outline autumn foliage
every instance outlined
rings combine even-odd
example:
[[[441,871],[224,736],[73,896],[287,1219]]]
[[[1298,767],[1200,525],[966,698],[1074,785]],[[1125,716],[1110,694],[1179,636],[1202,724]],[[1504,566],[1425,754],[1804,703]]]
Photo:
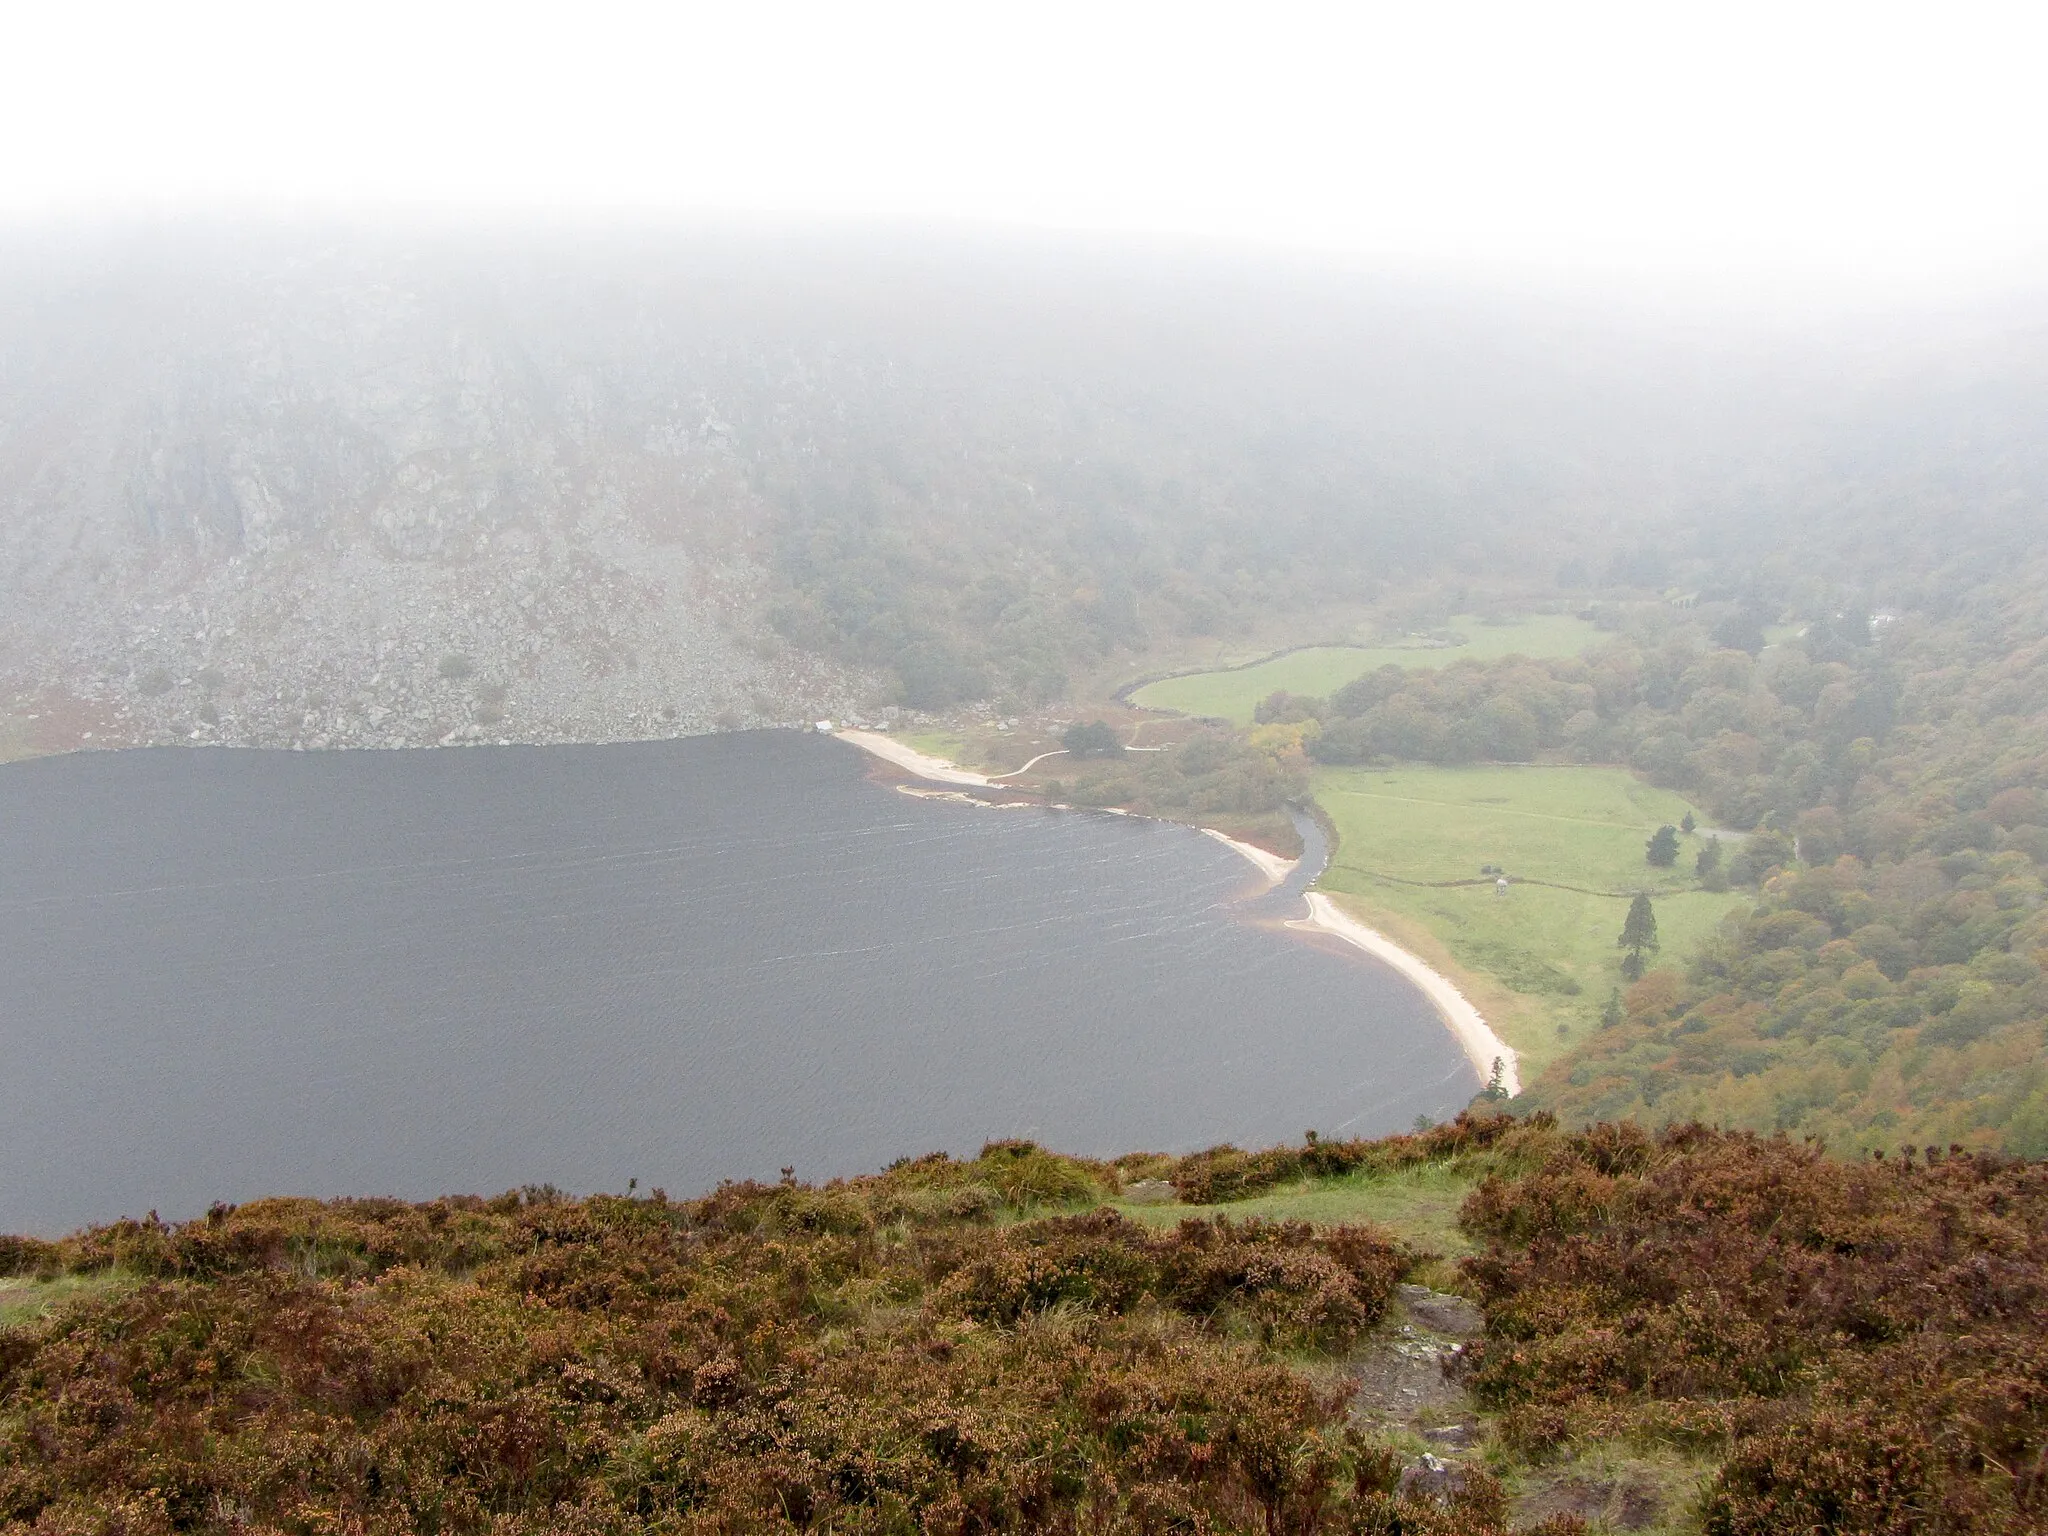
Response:
[[[126,1221],[53,1242],[0,1242],[0,1264],[18,1275],[102,1274],[124,1282],[0,1334],[0,1523],[32,1532],[1156,1531],[1499,1536],[1516,1473],[1594,1445],[1676,1447],[1712,1469],[1694,1516],[1715,1535],[2039,1531],[2048,1510],[2048,1169],[1961,1151],[1837,1160],[1813,1144],[1680,1126],[1654,1136],[1626,1123],[1567,1134],[1540,1115],[1472,1117],[1410,1137],[1092,1164],[1005,1142],[969,1162],[936,1155],[828,1186],[731,1184],[696,1202],[519,1191],[490,1201],[261,1201],[179,1225]],[[1482,1247],[1461,1268],[1486,1327],[1454,1365],[1491,1424],[1488,1453],[1438,1493],[1415,1481],[1413,1455],[1355,1423],[1344,1368],[1419,1257],[1376,1228],[1195,1215],[1147,1228],[1102,1203],[1135,1177],[1234,1194],[1333,1171],[1372,1180],[1424,1162],[1471,1178],[1461,1224]]]
[[[1414,1257],[1380,1232],[1255,1221],[1195,1220],[1153,1233],[1107,1210],[1016,1221],[1037,1188],[1063,1201],[1115,1186],[1115,1171],[1004,1143],[971,1162],[926,1157],[878,1177],[822,1187],[729,1185],[699,1202],[517,1193],[489,1201],[262,1201],[179,1225],[125,1221],[52,1244],[15,1239],[1,1256],[16,1271],[122,1272],[137,1283],[0,1335],[0,1522],[42,1532],[420,1532],[1167,1530],[1482,1530],[1499,1494],[1479,1484],[1451,1504],[1395,1496],[1399,1462],[1347,1424],[1344,1389],[1313,1384],[1278,1352],[1341,1350],[1378,1319]]]
[[[1558,1139],[1537,1166],[1515,1178],[1488,1177],[1465,1204],[1464,1226],[1493,1245],[1465,1266],[1487,1313],[1487,1337],[1468,1353],[1472,1390],[1504,1414],[1503,1430],[1533,1455],[1572,1436],[1625,1433],[1713,1447],[1726,1458],[1704,1506],[1712,1533],[2039,1531],[2048,1520],[2048,1173],[2040,1164],[1930,1149],[1887,1158],[1830,1160],[1817,1145],[1678,1127],[1654,1139],[1627,1123]]]

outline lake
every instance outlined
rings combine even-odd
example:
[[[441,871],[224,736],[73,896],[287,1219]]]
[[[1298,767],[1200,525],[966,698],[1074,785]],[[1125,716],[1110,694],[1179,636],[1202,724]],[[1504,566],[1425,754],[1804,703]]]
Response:
[[[870,777],[871,759],[838,740],[792,732],[753,732],[638,744],[315,753],[176,749],[81,754],[0,766],[0,1230],[45,1233],[156,1208],[169,1220],[265,1194],[434,1196],[548,1182],[576,1192],[640,1185],[691,1196],[725,1178],[852,1175],[937,1148],[970,1154],[987,1138],[1026,1137],[1081,1155],[1386,1132],[1456,1112],[1480,1085],[1426,1001],[1395,974],[1348,947],[1280,927],[1301,908],[1291,895],[1261,900],[1248,862],[1187,828],[1105,814],[972,806],[907,796]]]

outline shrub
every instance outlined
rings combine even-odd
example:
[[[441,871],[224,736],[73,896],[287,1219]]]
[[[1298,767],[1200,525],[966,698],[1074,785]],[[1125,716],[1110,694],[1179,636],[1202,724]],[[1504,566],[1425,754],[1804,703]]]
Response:
[[[1123,744],[1113,728],[1105,721],[1097,720],[1083,724],[1076,724],[1068,728],[1061,737],[1062,745],[1066,752],[1076,759],[1096,757],[1118,757],[1124,754]]]

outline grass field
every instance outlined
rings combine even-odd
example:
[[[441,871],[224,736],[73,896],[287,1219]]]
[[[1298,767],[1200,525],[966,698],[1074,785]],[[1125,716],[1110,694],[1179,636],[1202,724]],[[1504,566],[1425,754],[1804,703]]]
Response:
[[[1340,845],[1320,885],[1459,982],[1500,1034],[1523,1055],[1525,1082],[1591,1028],[1612,988],[1621,984],[1617,939],[1633,890],[1653,895],[1662,946],[1655,960],[1678,964],[1745,897],[1688,889],[1699,836],[1684,837],[1676,869],[1660,872],[1644,863],[1644,842],[1659,825],[1679,823],[1688,807],[1681,797],[1643,784],[1623,770],[1597,767],[1328,769],[1316,774],[1315,796],[1338,830]],[[1518,883],[1502,896],[1490,882],[1444,889],[1398,883],[1474,879],[1487,863],[1527,880],[1582,888],[1575,891]]]
[[[1316,647],[1292,652],[1248,667],[1169,678],[1135,691],[1130,702],[1145,708],[1175,710],[1185,714],[1225,718],[1242,725],[1250,723],[1255,704],[1277,690],[1323,697],[1355,678],[1388,664],[1406,667],[1438,667],[1460,659],[1490,660],[1513,654],[1544,657],[1576,654],[1602,636],[1592,624],[1567,615],[1538,615],[1503,625],[1487,625],[1470,616],[1453,619],[1451,627],[1468,638],[1458,647]]]

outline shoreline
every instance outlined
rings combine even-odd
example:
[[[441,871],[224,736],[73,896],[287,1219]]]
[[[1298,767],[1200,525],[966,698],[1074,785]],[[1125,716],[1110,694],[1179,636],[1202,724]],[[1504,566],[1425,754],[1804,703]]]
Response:
[[[1199,831],[1232,849],[1256,866],[1268,881],[1267,892],[1276,889],[1299,868],[1300,859],[1289,860],[1267,850],[1234,838],[1213,828],[1199,827]]]
[[[1311,917],[1289,921],[1288,927],[1327,933],[1350,944],[1393,968],[1418,988],[1432,1004],[1484,1084],[1489,1080],[1495,1060],[1502,1064],[1502,1084],[1510,1098],[1521,1093],[1517,1052],[1494,1032],[1474,1006],[1452,982],[1409,951],[1336,906],[1330,895],[1316,891],[1305,894]]]
[[[844,729],[830,733],[835,737],[897,767],[936,782],[987,788],[998,787],[987,776],[962,769],[948,761],[919,752],[878,732],[853,729]]]
[[[1310,917],[1288,921],[1286,927],[1325,933],[1350,944],[1395,970],[1424,994],[1485,1084],[1497,1059],[1503,1066],[1503,1085],[1511,1098],[1521,1092],[1517,1052],[1497,1035],[1456,985],[1413,953],[1338,908],[1325,892],[1305,892]],[[940,783],[998,789],[988,778],[919,752],[879,733],[855,730],[834,731],[835,737],[912,774]],[[1236,851],[1266,877],[1268,893],[1283,883],[1298,867],[1299,860],[1289,860],[1210,828],[1195,829]]]

